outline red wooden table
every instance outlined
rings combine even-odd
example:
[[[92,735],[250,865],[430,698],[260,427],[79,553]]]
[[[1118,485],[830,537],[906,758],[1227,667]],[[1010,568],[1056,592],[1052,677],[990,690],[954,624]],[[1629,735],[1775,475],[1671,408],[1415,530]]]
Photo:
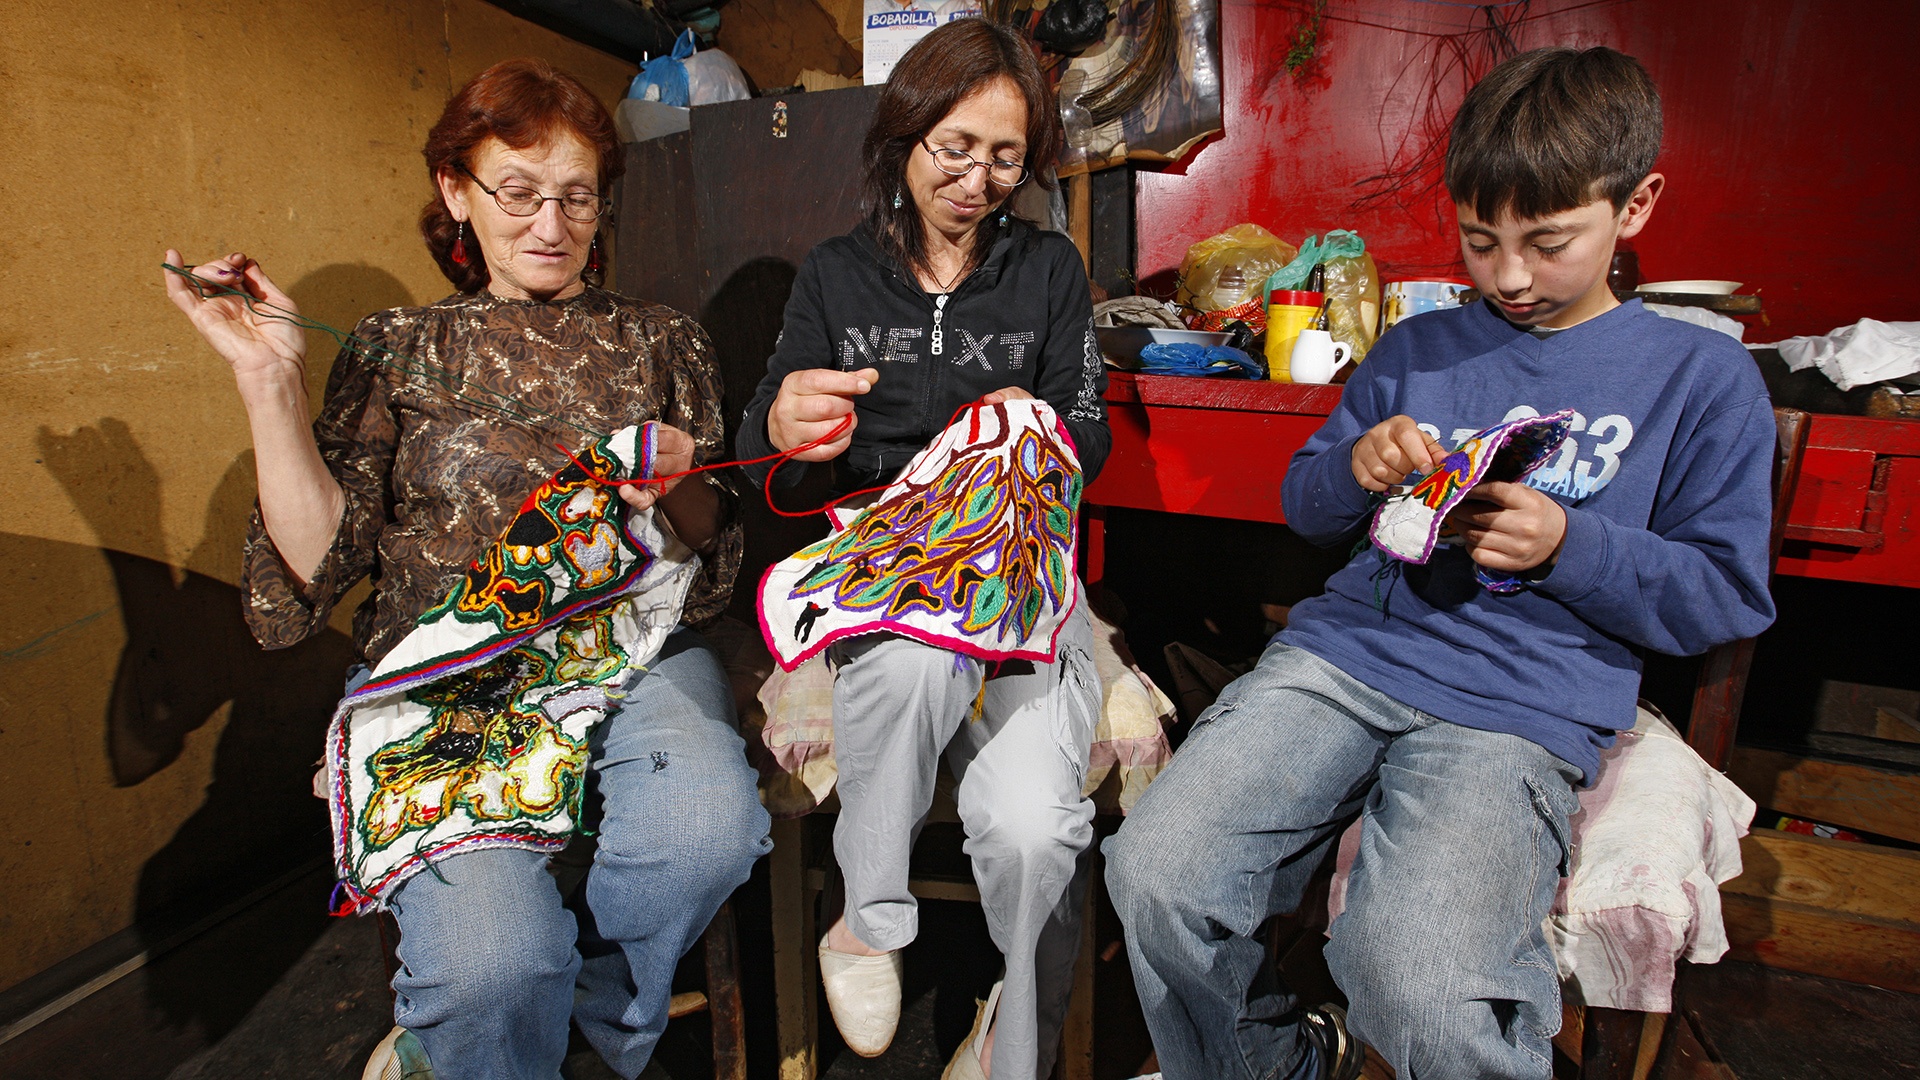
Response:
[[[1341,387],[1249,381],[1136,375],[1110,371],[1107,400],[1114,445],[1104,470],[1086,492],[1088,532],[1084,561],[1088,582],[1100,580],[1104,561],[1103,509],[1111,506],[1281,523],[1279,489],[1288,461],[1338,403]],[[1778,572],[1817,578],[1920,588],[1920,422],[1814,414]]]

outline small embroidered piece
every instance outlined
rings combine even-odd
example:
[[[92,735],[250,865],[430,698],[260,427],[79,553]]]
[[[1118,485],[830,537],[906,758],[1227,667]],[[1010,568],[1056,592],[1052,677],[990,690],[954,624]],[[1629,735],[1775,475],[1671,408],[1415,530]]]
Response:
[[[840,638],[871,632],[897,633],[982,660],[1053,660],[1058,631],[1080,598],[1073,555],[1083,478],[1074,449],[1053,409],[1043,401],[1024,399],[991,406],[971,405],[865,510],[829,512],[836,532],[770,568],[760,584],[759,613],[764,637],[783,670],[789,671]]]
[[[655,522],[653,509],[635,512],[597,477],[647,477],[654,471],[654,424],[624,429],[586,448],[529,496],[504,535],[380,663],[369,680],[341,701],[328,736],[327,769],[336,863],[345,896],[340,913],[381,908],[399,885],[443,856],[484,847],[559,848],[577,826],[591,731],[610,710],[609,700],[632,671],[651,663],[679,619],[699,558]]]
[[[1544,463],[1559,449],[1569,433],[1573,409],[1542,416],[1523,417],[1497,424],[1470,437],[1446,456],[1438,468],[1416,482],[1405,494],[1387,498],[1375,512],[1369,534],[1374,546],[1389,558],[1422,565],[1429,560],[1441,536],[1448,515],[1482,480],[1519,481]],[[1482,586],[1501,594],[1516,592],[1524,585],[1519,578],[1481,569],[1476,572]]]

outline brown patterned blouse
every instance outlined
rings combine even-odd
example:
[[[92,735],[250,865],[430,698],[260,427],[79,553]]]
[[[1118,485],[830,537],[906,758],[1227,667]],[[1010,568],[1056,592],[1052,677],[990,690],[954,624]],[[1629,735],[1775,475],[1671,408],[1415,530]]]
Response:
[[[486,292],[453,296],[427,307],[390,309],[367,317],[354,331],[379,361],[345,348],[334,363],[315,433],[323,457],[346,493],[346,510],[330,550],[304,591],[297,586],[255,511],[243,554],[248,627],[267,649],[289,646],[322,629],[339,598],[363,576],[374,574],[374,591],[354,616],[354,645],[364,661],[374,664],[410,631],[420,613],[442,599],[471,561],[508,526],[527,494],[568,460],[555,443],[573,450],[626,425],[657,419],[694,436],[696,465],[724,457],[721,382],[705,332],[681,313],[591,287],[572,299],[550,302],[508,300]],[[719,615],[728,602],[742,553],[736,491],[725,472],[699,476],[721,493],[723,528],[688,596],[683,621],[693,625]]]

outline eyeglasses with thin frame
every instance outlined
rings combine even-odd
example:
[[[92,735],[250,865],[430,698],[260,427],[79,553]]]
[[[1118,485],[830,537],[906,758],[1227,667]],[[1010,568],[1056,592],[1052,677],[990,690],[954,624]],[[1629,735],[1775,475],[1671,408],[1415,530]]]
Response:
[[[594,222],[611,210],[611,201],[599,194],[584,192],[571,192],[558,196],[547,196],[532,188],[520,184],[504,183],[499,188],[489,188],[463,165],[455,165],[457,169],[490,196],[505,213],[517,217],[530,217],[536,215],[547,201],[558,202],[563,215],[570,220],[582,223]]]
[[[1017,186],[1025,180],[1029,172],[1022,163],[997,160],[983,162],[973,158],[965,152],[955,149],[928,145],[923,137],[921,144],[933,158],[937,167],[946,174],[958,177],[967,175],[974,167],[986,168],[989,180],[1002,187],[1009,188]]]

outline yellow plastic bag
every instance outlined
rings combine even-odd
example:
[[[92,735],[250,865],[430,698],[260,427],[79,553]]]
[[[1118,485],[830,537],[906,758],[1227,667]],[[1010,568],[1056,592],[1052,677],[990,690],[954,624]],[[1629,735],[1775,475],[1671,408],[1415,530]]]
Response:
[[[1247,223],[1195,243],[1188,250],[1179,267],[1175,300],[1191,326],[1209,313],[1244,307],[1255,317],[1245,319],[1256,333],[1265,328],[1264,284],[1268,276],[1293,260],[1299,250],[1257,225]]]
[[[1335,258],[1325,262],[1324,288],[1328,299],[1328,327],[1332,337],[1347,344],[1351,350],[1353,363],[1358,364],[1365,356],[1376,338],[1380,298],[1380,284],[1378,271],[1371,255],[1364,252],[1357,257]]]

